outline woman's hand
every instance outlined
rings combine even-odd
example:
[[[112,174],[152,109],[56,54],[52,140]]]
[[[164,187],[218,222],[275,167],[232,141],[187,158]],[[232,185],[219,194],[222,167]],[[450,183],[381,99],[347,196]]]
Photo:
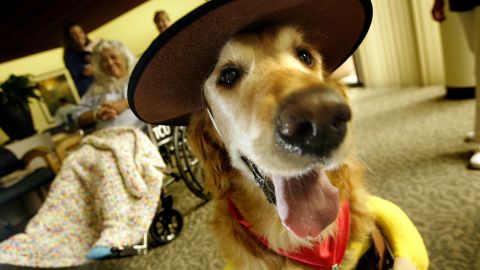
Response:
[[[99,121],[106,121],[111,120],[115,118],[124,111],[129,108],[127,99],[120,100],[112,101],[107,101],[101,104],[101,105],[98,109],[85,112],[79,118],[79,124],[82,126],[89,125]]]
[[[118,114],[116,110],[110,107],[106,106],[103,106],[96,110],[96,120],[99,121],[111,120],[117,117]]]
[[[93,110],[87,111],[81,114],[78,119],[78,122],[81,127],[88,127],[88,126],[96,123],[96,122],[114,119],[117,115],[116,111],[113,109],[106,107],[100,107],[100,108]]]
[[[439,22],[441,22],[445,20],[446,19],[444,11],[444,4],[443,0],[435,0],[434,4],[431,11],[433,19]]]
[[[107,101],[103,103],[102,102],[101,109],[110,110],[108,111],[112,110],[115,111],[116,115],[117,115],[129,108],[128,102],[127,99],[123,99],[121,100],[111,101]]]
[[[85,65],[83,71],[83,75],[89,77],[93,76],[95,72],[95,68],[94,67],[92,64],[87,64],[89,65]]]

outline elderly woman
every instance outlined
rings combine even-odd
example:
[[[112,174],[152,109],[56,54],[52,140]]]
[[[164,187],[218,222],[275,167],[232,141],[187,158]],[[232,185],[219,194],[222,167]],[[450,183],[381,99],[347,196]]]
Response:
[[[94,49],[92,57],[92,62],[95,68],[95,79],[93,83],[82,98],[77,116],[77,120],[80,127],[85,127],[95,125],[96,129],[114,126],[128,126],[137,127],[142,124],[134,115],[128,106],[127,95],[127,85],[130,74],[136,62],[136,59],[132,52],[121,42],[108,40],[110,41],[101,41]]]
[[[156,210],[162,185],[164,163],[156,147],[143,132],[136,128],[140,123],[129,108],[126,98],[128,78],[136,59],[124,44],[116,41],[102,41],[93,50],[93,62],[96,67],[95,81],[82,98],[77,120],[80,125],[96,125],[96,131],[82,139],[78,148],[63,161],[62,167],[52,184],[47,197],[39,211],[29,222],[24,233],[15,235],[0,244],[0,269],[5,264],[36,267],[63,267],[83,264],[95,259],[110,255],[111,249],[134,245],[140,242],[147,232]]]

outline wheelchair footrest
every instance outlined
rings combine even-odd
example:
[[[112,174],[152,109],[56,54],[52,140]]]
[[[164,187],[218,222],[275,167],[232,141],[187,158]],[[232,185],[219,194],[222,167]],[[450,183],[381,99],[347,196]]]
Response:
[[[125,257],[139,255],[146,255],[148,247],[147,240],[147,234],[144,234],[144,236],[142,244],[132,246],[122,247],[95,247],[90,250],[87,255],[87,258],[93,260],[100,260],[120,258]]]

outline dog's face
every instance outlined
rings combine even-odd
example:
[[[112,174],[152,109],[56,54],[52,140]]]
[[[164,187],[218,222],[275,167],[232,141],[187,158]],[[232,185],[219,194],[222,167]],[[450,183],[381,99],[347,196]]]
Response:
[[[251,173],[242,158],[246,158],[256,165],[262,174],[273,182],[275,189],[277,209],[284,225],[300,237],[316,236],[335,219],[338,209],[338,191],[329,181],[326,172],[341,164],[348,147],[348,124],[351,114],[343,87],[335,83],[327,82],[323,71],[321,55],[309,44],[299,31],[291,27],[275,27],[264,30],[259,33],[247,33],[236,36],[227,43],[221,51],[215,68],[204,84],[204,94],[217,127],[231,160],[232,166],[238,169],[251,178]]]

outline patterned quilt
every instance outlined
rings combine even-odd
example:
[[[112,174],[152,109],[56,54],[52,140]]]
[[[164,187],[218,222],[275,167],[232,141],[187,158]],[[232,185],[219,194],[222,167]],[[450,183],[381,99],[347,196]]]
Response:
[[[144,133],[134,128],[107,128],[93,133],[82,140],[79,148],[66,158],[60,171],[53,182],[46,200],[38,212],[30,221],[24,233],[17,234],[0,244],[0,263],[36,267],[61,267],[79,265],[88,263],[86,255],[91,248],[101,246],[109,247],[130,246],[141,242],[143,234],[147,232],[156,210],[159,201],[165,165],[157,149]]]

